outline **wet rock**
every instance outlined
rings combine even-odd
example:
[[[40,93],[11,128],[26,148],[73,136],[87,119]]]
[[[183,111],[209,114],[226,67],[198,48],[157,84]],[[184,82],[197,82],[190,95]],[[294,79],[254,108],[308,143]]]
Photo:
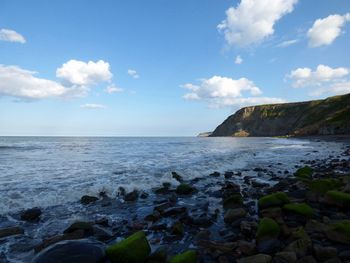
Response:
[[[140,198],[143,199],[147,199],[149,195],[148,193],[144,192],[143,191],[140,195]]]
[[[312,257],[314,256],[306,256],[301,258],[296,262],[299,263],[319,263]]]
[[[295,263],[297,260],[297,256],[295,252],[278,252],[277,254],[276,252],[274,259],[273,258],[273,263]]]
[[[279,251],[282,247],[282,243],[277,239],[262,239],[264,240],[260,240],[257,245],[257,250],[259,253],[266,254],[273,254]]]
[[[312,217],[315,213],[313,209],[308,204],[304,203],[289,203],[291,204],[286,204],[283,206],[283,210],[289,212],[287,213],[291,213],[299,215],[306,217]]]
[[[238,243],[238,247],[242,255],[243,254],[245,256],[250,256],[256,253],[256,246],[253,242],[249,242],[244,240],[239,240]]]
[[[337,257],[337,248],[333,247],[326,247],[318,245],[314,245],[313,247],[314,253],[315,256],[318,261],[321,262]]]
[[[171,259],[169,263],[196,263],[197,261],[197,257],[196,252],[192,250],[189,250],[181,254],[179,254],[177,255],[172,258]]]
[[[21,220],[26,221],[32,222],[36,222],[40,220],[40,215],[41,217],[42,212],[40,208],[31,208],[26,210],[21,213]]]
[[[66,234],[72,233],[76,231],[82,231],[84,237],[92,236],[94,233],[94,232],[93,228],[92,223],[88,222],[78,221],[70,225],[63,233]]]
[[[176,222],[172,225],[171,229],[171,233],[174,235],[181,237],[184,235],[184,227],[182,223],[180,222]]]
[[[147,221],[155,222],[160,219],[161,215],[159,212],[160,211],[154,210],[153,213],[146,216],[145,217],[144,219]]]
[[[106,249],[106,253],[109,260],[113,263],[118,263],[122,262],[135,263],[145,262],[147,258],[151,251],[151,249],[147,240],[144,232],[140,231],[117,243],[110,246]]]
[[[263,197],[259,199],[258,203],[259,207],[259,209],[262,209],[266,208],[271,207],[281,206],[290,202],[289,198],[287,194],[283,192],[277,192]]]
[[[20,235],[24,234],[24,229],[20,227],[16,226],[14,226],[12,227],[1,228],[0,231],[0,238],[2,238],[15,235]]]
[[[264,218],[259,221],[256,237],[258,241],[273,239],[277,238],[278,237],[280,232],[280,228],[279,226],[273,219],[269,218]]]
[[[243,203],[243,199],[241,195],[239,194],[235,194],[228,197],[223,200],[223,205],[224,209],[232,209],[242,207]]]
[[[311,167],[307,166],[305,166],[303,167],[298,169],[294,174],[297,178],[302,179],[312,179],[312,176],[314,171]]]
[[[166,217],[179,215],[183,214],[187,212],[187,208],[185,207],[173,207],[175,208],[170,208],[165,210],[162,212],[161,213],[162,216]]]
[[[195,240],[199,241],[202,240],[209,240],[210,238],[211,233],[210,230],[206,229],[203,229],[205,230],[201,230],[195,237]]]
[[[270,263],[272,261],[272,257],[268,255],[262,254],[258,254],[256,255],[247,257],[237,260],[237,263]]]
[[[98,263],[103,262],[105,256],[104,247],[103,243],[90,241],[86,240],[81,240],[77,241],[63,241],[56,244],[47,248],[35,256],[31,263],[72,263],[70,262],[79,263]]]
[[[83,197],[82,195],[80,202],[85,205],[96,202],[98,199],[98,198],[94,196],[84,195]]]
[[[161,224],[154,224],[150,227],[148,228],[152,231],[163,231],[167,229],[167,224],[163,223],[159,223]]]
[[[197,191],[196,188],[190,185],[183,183],[181,183],[181,184],[177,186],[176,191],[177,194],[182,195],[188,195],[192,194]]]
[[[240,224],[240,228],[242,235],[248,239],[252,239],[256,237],[255,236],[258,224],[254,221],[242,221]]]
[[[168,253],[167,248],[163,247],[160,247],[150,255],[149,256],[147,259],[146,263],[166,263],[167,261]]]
[[[237,208],[235,209],[230,209],[225,213],[224,218],[225,223],[229,224],[230,223],[234,222],[234,221],[243,217],[247,214],[246,210],[242,208]]]
[[[111,232],[98,226],[93,226],[93,235],[97,240],[102,241],[106,241],[110,240],[113,236]]]
[[[335,223],[329,226],[325,233],[328,238],[329,239],[333,241],[341,243],[350,245],[350,220],[344,220],[337,223]]]
[[[124,201],[128,202],[132,202],[137,200],[139,195],[138,191],[136,190],[133,191],[129,193],[125,194],[124,199]]]
[[[212,173],[211,172],[210,176],[215,177],[219,177],[220,175],[220,173],[216,171]]]
[[[298,257],[302,257],[308,254],[311,250],[311,240],[308,238],[300,238],[290,243],[284,250],[284,251],[289,252],[295,252]]]
[[[232,178],[234,175],[234,173],[230,171],[226,171],[224,174],[224,177],[227,179]]]
[[[177,173],[176,172],[172,172],[172,178],[173,178],[179,182],[180,183],[184,182],[183,181],[183,177]]]

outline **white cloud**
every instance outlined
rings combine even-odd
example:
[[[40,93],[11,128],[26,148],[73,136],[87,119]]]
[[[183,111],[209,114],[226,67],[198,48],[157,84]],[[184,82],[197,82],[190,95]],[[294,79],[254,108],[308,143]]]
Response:
[[[239,54],[238,56],[236,56],[235,60],[235,64],[242,64],[243,62],[243,60]]]
[[[105,90],[105,92],[110,94],[114,93],[118,93],[123,92],[123,89],[118,87],[113,84],[113,85],[108,86]]]
[[[81,108],[90,109],[105,109],[106,107],[105,105],[99,104],[85,104],[80,106]]]
[[[339,14],[331,15],[322,19],[318,19],[314,22],[313,26],[309,29],[307,35],[309,39],[309,47],[317,47],[325,45],[331,45],[335,39],[342,33],[341,29],[347,21],[350,21],[350,13],[348,13],[344,15],[337,15]]]
[[[140,77],[136,70],[130,69],[128,69],[127,73],[132,77],[135,79],[141,78]]]
[[[202,79],[200,84],[196,85],[189,83],[182,85],[183,88],[190,90],[190,92],[184,95],[184,99],[189,100],[203,100],[208,102],[210,107],[239,106],[249,105],[254,104],[279,103],[285,101],[278,98],[260,97],[262,92],[253,82],[248,79],[244,78],[237,79],[237,80],[225,77],[218,76],[214,76],[209,79]],[[248,97],[243,97],[243,93],[247,94],[248,92]]]
[[[292,86],[296,88],[302,87],[313,86],[320,86],[326,83],[334,82],[339,81],[350,73],[349,69],[342,67],[336,68],[332,68],[328,66],[324,65],[318,65],[316,70],[312,71],[312,69],[308,68],[299,68],[291,71],[287,76],[289,78],[293,81]]]
[[[24,37],[20,34],[13,30],[7,29],[0,29],[0,41],[16,42],[21,43],[26,43],[26,41]]]
[[[242,47],[261,42],[266,38],[274,34],[274,24],[285,15],[293,11],[294,6],[299,0],[241,0],[237,7],[230,7],[226,12],[226,19],[221,22],[217,27],[219,31],[223,33],[226,41],[229,46],[238,46]]]
[[[39,78],[35,76],[36,72],[23,69],[17,66],[10,66],[0,65],[0,95],[9,96],[25,99],[41,99],[53,97],[76,96],[85,95],[86,90],[82,88],[68,88],[64,86],[59,83],[47,79]]]
[[[336,95],[341,95],[350,93],[350,81],[346,81],[344,82],[340,82],[331,84],[329,87],[324,87],[318,88],[310,92],[310,95],[313,96],[320,96],[325,94]]]
[[[56,70],[56,76],[62,80],[64,84],[69,85],[87,86],[91,86],[101,82],[109,82],[113,75],[110,71],[110,67],[109,63],[102,60],[96,62],[90,61],[86,62],[75,60],[69,60],[68,62],[64,63],[61,67]]]
[[[291,40],[289,40],[282,42],[276,46],[279,47],[284,48],[290,46],[299,42],[299,40],[295,39]]]

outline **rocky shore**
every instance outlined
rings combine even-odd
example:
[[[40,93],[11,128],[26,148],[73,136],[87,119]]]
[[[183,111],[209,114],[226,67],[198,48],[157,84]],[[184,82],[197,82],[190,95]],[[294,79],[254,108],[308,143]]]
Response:
[[[33,208],[6,217],[2,215],[0,233],[0,246],[6,247],[12,241],[7,251],[16,251],[26,256],[23,262],[43,263],[70,262],[80,263],[111,262],[185,263],[204,262],[275,263],[350,262],[350,145],[337,154],[324,159],[304,160],[296,163],[293,170],[285,170],[282,163],[264,167],[254,167],[250,169],[254,174],[243,171],[213,172],[202,177],[186,181],[186,176],[172,171],[172,176],[177,183],[164,182],[150,192],[144,192],[136,189],[130,192],[120,187],[118,197],[109,197],[103,191],[97,196],[82,196],[79,206],[87,211],[91,210],[99,217],[91,216],[90,220],[72,222],[63,229],[59,229],[39,240],[33,236],[39,223],[45,223],[47,210],[39,208]],[[4,251],[0,256],[0,262],[15,262]],[[103,216],[103,211],[118,214],[116,221]],[[274,165],[281,168],[276,172],[270,168]]]

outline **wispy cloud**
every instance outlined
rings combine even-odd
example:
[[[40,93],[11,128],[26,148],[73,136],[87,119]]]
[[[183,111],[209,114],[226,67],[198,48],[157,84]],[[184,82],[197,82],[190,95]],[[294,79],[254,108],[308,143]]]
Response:
[[[17,32],[13,30],[7,29],[0,29],[0,41],[16,42],[24,44],[25,42],[26,44],[26,39],[20,34]]]
[[[297,39],[292,39],[294,40],[290,40],[284,41],[277,45],[277,47],[284,48],[295,44],[299,42],[299,40]]]
[[[107,107],[104,105],[100,104],[96,104],[90,103],[92,104],[87,103],[89,104],[84,104],[80,106],[81,108],[88,109],[104,109]]]
[[[127,73],[133,78],[136,79],[140,78],[140,77],[136,70],[132,69],[128,69]]]
[[[243,60],[239,54],[238,56],[236,56],[235,60],[235,64],[242,64],[243,62]]]

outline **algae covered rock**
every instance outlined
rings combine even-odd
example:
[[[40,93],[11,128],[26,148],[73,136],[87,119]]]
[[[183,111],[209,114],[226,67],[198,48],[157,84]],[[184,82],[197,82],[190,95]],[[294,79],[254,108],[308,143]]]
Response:
[[[283,192],[277,192],[269,195],[267,195],[259,199],[258,206],[259,204],[259,209],[263,209],[265,208],[279,206],[283,206],[284,204],[291,203],[287,194]]]
[[[197,257],[196,252],[192,250],[189,250],[181,254],[179,254],[173,257],[170,261],[170,263],[196,263]]]
[[[309,185],[310,191],[322,195],[326,193],[327,191],[334,190],[341,186],[342,184],[339,180],[335,179],[316,179],[318,180],[313,180],[309,182]]]
[[[243,217],[247,214],[246,210],[242,208],[237,208],[235,209],[230,209],[225,213],[224,218],[224,222],[227,223],[231,223],[238,219],[239,219]]]
[[[350,207],[350,194],[338,191],[328,191],[325,196],[328,201],[342,207]]]
[[[189,195],[195,192],[196,192],[196,188],[190,185],[183,183],[181,183],[181,184],[177,186],[176,191],[177,194],[184,195]]]
[[[113,263],[121,263],[119,262],[128,263],[140,263],[145,262],[147,258],[150,253],[151,249],[145,235],[144,231],[140,231],[135,233],[127,238],[117,243],[110,246],[106,249],[106,253],[109,259]]]
[[[337,223],[335,223],[329,226],[329,227],[326,231],[327,238],[333,241],[341,243],[350,245],[350,220],[344,220]]]
[[[301,179],[312,179],[312,175],[314,170],[310,167],[309,166],[305,166],[303,167],[298,169],[298,170],[293,174],[297,177]]]
[[[280,228],[279,226],[273,219],[269,218],[265,218],[261,219],[258,225],[257,233],[256,236],[257,240],[270,239],[276,238],[278,237],[280,232]]]
[[[314,214],[314,210],[308,204],[304,203],[291,203],[283,206],[283,209],[288,212],[300,215],[307,217],[312,217]]]

